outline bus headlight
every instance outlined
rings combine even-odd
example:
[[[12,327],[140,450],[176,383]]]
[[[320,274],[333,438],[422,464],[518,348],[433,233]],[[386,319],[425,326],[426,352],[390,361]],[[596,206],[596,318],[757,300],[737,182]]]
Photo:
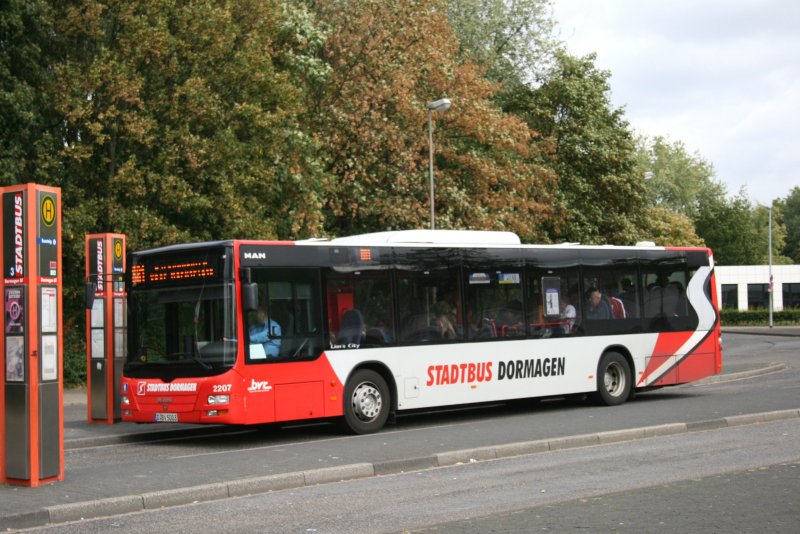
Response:
[[[230,395],[209,395],[207,404],[228,404],[230,401]]]
[[[130,401],[127,395],[121,395],[120,398],[121,404],[124,405],[129,405],[130,403]]]

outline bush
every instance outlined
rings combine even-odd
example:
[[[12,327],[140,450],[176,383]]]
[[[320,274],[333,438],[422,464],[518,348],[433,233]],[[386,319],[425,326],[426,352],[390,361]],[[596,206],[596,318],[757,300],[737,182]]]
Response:
[[[63,342],[64,362],[63,360],[64,372],[64,388],[71,388],[85,385],[87,372],[85,330],[82,325],[68,322],[65,322],[65,328]]]
[[[723,309],[720,313],[721,322],[723,326],[769,326],[769,310],[765,309],[760,309],[741,311],[737,310]],[[793,308],[787,310],[777,311],[773,313],[773,324],[778,325],[800,325],[800,309]]]

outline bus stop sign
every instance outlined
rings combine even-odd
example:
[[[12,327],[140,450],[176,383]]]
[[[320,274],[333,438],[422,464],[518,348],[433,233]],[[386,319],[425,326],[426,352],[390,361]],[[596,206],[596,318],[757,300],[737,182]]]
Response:
[[[0,377],[0,479],[5,483],[35,487],[40,484],[63,479],[63,362],[61,316],[62,286],[60,205],[61,189],[34,184],[0,187],[2,231],[2,257],[3,275],[0,279],[5,312],[0,342],[0,358],[3,362]]]

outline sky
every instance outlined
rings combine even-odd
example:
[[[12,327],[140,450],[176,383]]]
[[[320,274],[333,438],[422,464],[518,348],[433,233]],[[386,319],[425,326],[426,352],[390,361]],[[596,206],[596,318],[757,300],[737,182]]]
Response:
[[[800,0],[552,0],[558,34],[572,55],[597,54],[596,66],[610,71],[611,100],[615,107],[625,107],[627,120],[638,134],[666,137],[670,142],[681,141],[690,154],[696,154],[713,165],[716,179],[725,184],[730,195],[738,193],[743,186],[751,200],[768,206],[774,199],[785,198],[794,187],[800,186]]]

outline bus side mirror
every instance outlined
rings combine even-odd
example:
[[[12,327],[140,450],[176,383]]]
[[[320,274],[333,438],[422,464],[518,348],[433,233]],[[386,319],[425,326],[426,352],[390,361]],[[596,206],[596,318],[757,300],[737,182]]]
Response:
[[[242,285],[242,293],[243,307],[245,312],[252,312],[257,310],[259,302],[258,291],[258,284],[254,283],[246,283]]]
[[[85,286],[85,301],[86,309],[92,309],[95,297],[96,288],[94,283],[88,281]]]

